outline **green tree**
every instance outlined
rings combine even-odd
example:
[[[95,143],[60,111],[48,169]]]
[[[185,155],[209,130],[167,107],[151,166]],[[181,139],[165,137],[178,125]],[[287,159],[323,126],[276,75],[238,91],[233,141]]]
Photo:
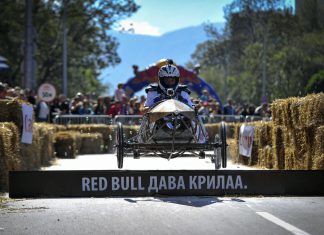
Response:
[[[307,86],[306,87],[306,92],[309,93],[317,93],[324,92],[324,70],[322,70],[315,74],[314,74],[308,82]]]
[[[80,90],[86,92],[90,90],[101,92],[106,88],[98,79],[99,70],[106,67],[118,64],[121,60],[117,53],[118,42],[109,33],[113,26],[120,20],[136,12],[139,7],[135,4],[133,0],[113,0],[109,1],[101,0],[68,0],[65,5],[67,14],[68,42],[68,60],[69,92],[71,96]],[[62,31],[63,15],[63,0],[33,0],[33,7],[34,39],[35,52],[37,84],[49,81],[55,84],[59,91],[62,91],[62,51],[63,35]],[[0,49],[0,54],[7,57],[12,68],[10,75],[10,80],[13,86],[19,84],[22,76],[20,69],[23,58],[23,45],[25,6],[24,1],[13,1],[5,0],[0,2],[0,8],[5,10],[0,15],[0,27],[1,31],[0,40],[1,45],[8,45],[8,47]],[[17,30],[11,30],[13,26]]]

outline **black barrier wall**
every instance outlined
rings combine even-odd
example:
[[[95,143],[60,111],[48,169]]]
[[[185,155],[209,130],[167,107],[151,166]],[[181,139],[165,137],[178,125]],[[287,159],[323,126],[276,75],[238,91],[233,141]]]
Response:
[[[268,171],[258,170],[226,170],[222,171],[204,170],[177,170],[175,171],[12,171],[9,175],[9,196],[12,198],[45,197],[96,197],[135,196],[213,196],[236,195],[286,195],[307,196],[324,195],[324,171],[282,171],[272,170]]]

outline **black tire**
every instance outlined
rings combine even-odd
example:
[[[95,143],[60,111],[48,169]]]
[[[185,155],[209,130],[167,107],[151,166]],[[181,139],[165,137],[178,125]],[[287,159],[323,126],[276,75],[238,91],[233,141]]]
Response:
[[[135,150],[133,151],[134,159],[140,159],[140,155],[139,150]]]
[[[220,147],[214,147],[214,157],[212,162],[215,164],[215,170],[219,170],[220,169],[222,164],[221,149]],[[215,139],[215,144],[218,143],[220,143],[220,138],[218,134],[216,134]]]
[[[117,164],[119,169],[123,168],[124,149],[124,141],[123,128],[122,123],[118,122],[117,125],[117,142],[116,140],[117,146]]]
[[[221,146],[222,165],[223,168],[226,168],[227,166],[227,150],[226,133],[226,124],[225,122],[221,122],[220,134]]]

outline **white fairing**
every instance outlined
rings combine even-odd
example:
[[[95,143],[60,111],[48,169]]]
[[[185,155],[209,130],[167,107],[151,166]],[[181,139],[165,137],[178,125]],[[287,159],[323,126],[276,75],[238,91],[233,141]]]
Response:
[[[154,99],[160,96],[160,94],[156,91],[149,91],[147,95],[147,98],[145,103],[144,104],[145,107],[152,107],[155,103],[154,104]],[[194,104],[192,102],[190,97],[188,93],[184,91],[181,91],[181,92],[180,96],[185,100],[186,100],[189,106],[193,108],[194,108]]]

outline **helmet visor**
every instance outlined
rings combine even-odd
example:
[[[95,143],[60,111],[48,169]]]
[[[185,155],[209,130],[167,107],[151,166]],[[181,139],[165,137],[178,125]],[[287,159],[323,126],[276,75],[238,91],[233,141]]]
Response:
[[[177,77],[162,77],[164,78],[160,78],[161,83],[164,88],[168,89],[169,88],[173,88],[174,90],[177,86],[179,82],[179,78]]]

